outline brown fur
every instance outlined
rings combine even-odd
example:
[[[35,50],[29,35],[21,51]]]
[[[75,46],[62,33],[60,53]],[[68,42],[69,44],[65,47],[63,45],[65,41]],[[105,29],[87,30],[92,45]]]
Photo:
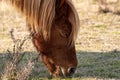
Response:
[[[77,66],[77,61],[75,47],[75,39],[76,39],[79,27],[79,20],[78,15],[71,1],[72,0],[10,0],[11,3],[21,12],[27,17],[27,20],[28,26],[33,38],[33,43],[38,51],[40,54],[41,52],[42,59],[45,64],[52,75],[58,76],[62,76],[61,74],[61,70],[64,76],[71,76],[70,71],[69,73],[69,68],[72,67],[76,68]]]

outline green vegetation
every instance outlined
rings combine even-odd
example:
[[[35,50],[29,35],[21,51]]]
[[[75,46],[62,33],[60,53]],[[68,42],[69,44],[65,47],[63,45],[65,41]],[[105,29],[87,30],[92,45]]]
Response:
[[[102,53],[96,52],[79,52],[79,57],[78,55],[79,63],[78,70],[79,70],[77,74],[81,75],[82,76],[90,77],[105,78],[117,78],[119,79],[120,78],[119,74],[120,76],[119,70],[120,72],[120,66],[119,68],[120,64],[120,58],[119,60],[120,55],[120,52],[116,52],[112,51],[113,52],[105,52],[107,53],[100,52]]]
[[[90,79],[93,80],[96,78],[101,79],[109,79],[107,78],[116,79],[120,79],[120,72],[119,74],[120,70],[120,52],[116,51],[117,52],[112,51],[112,52],[103,53],[95,52],[78,52],[77,57],[78,55],[78,60],[79,64],[76,72],[74,76],[73,80],[80,80],[78,79],[82,80],[83,77],[83,80],[89,78],[88,80]],[[35,64],[31,74],[29,75],[29,79],[34,80],[38,80],[47,79],[49,78],[49,74],[46,68],[42,62],[40,58]],[[25,52],[25,54],[20,63],[20,66],[24,66],[30,59],[31,58],[33,58],[34,59],[38,54],[34,52]],[[0,57],[0,72],[2,73],[0,73],[1,75],[4,70],[6,65],[9,60],[8,54],[6,52],[5,54],[1,54]],[[68,80],[70,79],[65,79]],[[52,79],[54,80],[54,78]]]

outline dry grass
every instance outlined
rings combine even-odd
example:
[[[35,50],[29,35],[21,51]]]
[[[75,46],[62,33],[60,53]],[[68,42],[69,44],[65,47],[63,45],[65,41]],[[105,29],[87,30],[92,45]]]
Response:
[[[76,42],[76,47],[79,65],[76,73],[73,79],[74,80],[107,80],[114,79],[112,80],[120,79],[120,53],[120,15],[116,15],[111,13],[104,14],[100,13],[98,13],[98,6],[96,2],[93,1],[95,0],[73,0],[78,11],[81,22],[80,30],[79,33],[78,38]],[[12,50],[13,46],[13,43],[9,34],[9,32],[12,28],[13,29],[15,30],[14,34],[15,38],[19,39],[23,39],[25,36],[29,34],[27,31],[27,29],[25,21],[25,17],[13,10],[10,6],[3,4],[3,7],[0,7],[0,52],[0,74],[2,74],[1,72],[3,72],[4,68],[5,67],[8,60],[6,52],[7,49]],[[30,75],[29,79],[32,80],[46,79],[48,73],[45,68],[43,63],[42,63],[40,59],[39,62],[36,62],[31,74]],[[25,52],[26,53],[23,58],[21,64],[24,64],[30,59],[31,55],[33,59],[34,58],[38,55],[37,54],[30,40],[26,42],[23,47],[23,52]],[[0,4],[1,6],[1,2]]]
[[[120,26],[119,28],[120,22],[120,17],[119,15],[115,15],[111,13],[105,14],[98,13],[98,5],[94,2],[92,0],[86,1],[79,0],[81,1],[78,5],[78,2],[75,2],[77,10],[78,10],[81,21],[81,26],[77,42],[78,45],[77,46],[78,51],[79,50],[86,51],[90,52],[88,51],[99,52],[104,52],[111,51],[115,49],[120,50],[120,44],[119,39],[120,41],[120,34],[119,36],[120,32],[119,33],[120,29]]]

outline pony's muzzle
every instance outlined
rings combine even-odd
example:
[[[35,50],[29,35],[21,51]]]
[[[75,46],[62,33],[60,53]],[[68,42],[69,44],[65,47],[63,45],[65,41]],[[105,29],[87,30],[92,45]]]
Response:
[[[61,72],[63,77],[72,77],[76,70],[76,68],[74,67],[69,67],[67,70],[63,68],[61,68]]]

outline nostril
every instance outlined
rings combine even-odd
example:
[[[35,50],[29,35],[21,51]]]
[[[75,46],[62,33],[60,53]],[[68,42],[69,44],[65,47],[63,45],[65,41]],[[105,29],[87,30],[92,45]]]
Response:
[[[76,69],[77,68],[72,67],[70,68],[68,69],[70,70],[68,70],[70,74],[74,74]]]

